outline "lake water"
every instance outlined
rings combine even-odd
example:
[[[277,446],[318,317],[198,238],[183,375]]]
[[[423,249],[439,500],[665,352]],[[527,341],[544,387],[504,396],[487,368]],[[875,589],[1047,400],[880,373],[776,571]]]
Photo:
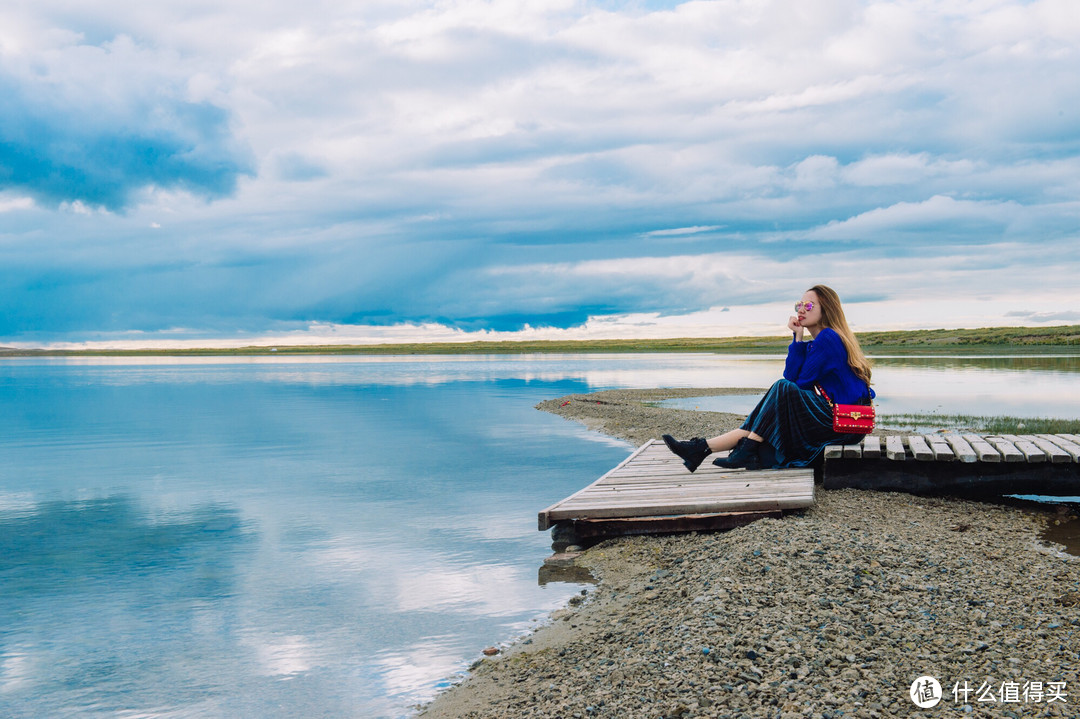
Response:
[[[536,512],[582,487],[624,458],[631,447],[532,408],[539,400],[607,388],[670,386],[769,386],[783,362],[772,356],[654,355],[366,357],[2,360],[0,372],[0,716],[311,717],[398,717],[432,695],[479,656],[479,650],[523,633],[582,586],[538,583],[537,576],[551,539],[536,530]],[[918,396],[949,405],[980,395],[1040,414],[1080,417],[1078,358],[1037,366],[968,359],[880,362],[875,377],[884,403]]]
[[[954,357],[874,357],[873,387],[878,396],[874,403],[882,414],[934,413],[945,415],[1040,417],[1072,419],[1080,417],[1080,356],[1076,355],[1048,356]],[[665,400],[666,406],[743,414],[750,412],[761,397],[760,392],[740,395]],[[760,372],[759,386],[766,386],[783,372],[784,360],[774,356],[747,358],[743,361]]]

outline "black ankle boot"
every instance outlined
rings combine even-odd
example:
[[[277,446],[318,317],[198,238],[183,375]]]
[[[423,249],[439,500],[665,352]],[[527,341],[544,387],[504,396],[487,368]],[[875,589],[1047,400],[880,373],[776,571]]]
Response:
[[[705,439],[697,438],[685,441],[680,441],[671,436],[666,434],[661,437],[671,452],[682,458],[686,467],[690,472],[694,472],[711,452]]]
[[[725,468],[743,468],[749,470],[756,470],[762,468],[757,454],[760,443],[748,438],[741,438],[726,458],[718,458],[713,460],[713,464]]]

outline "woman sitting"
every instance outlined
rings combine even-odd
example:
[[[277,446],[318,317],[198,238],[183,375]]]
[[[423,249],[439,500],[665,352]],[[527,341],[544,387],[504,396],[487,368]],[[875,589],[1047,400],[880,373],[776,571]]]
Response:
[[[803,466],[810,464],[827,445],[853,443],[862,439],[862,434],[845,434],[834,431],[832,403],[869,405],[876,394],[870,387],[871,368],[846,320],[838,295],[829,287],[817,285],[806,292],[795,306],[796,314],[789,319],[788,326],[794,334],[789,348],[783,378],[774,383],[740,428],[707,440],[700,437],[681,442],[668,435],[662,436],[670,450],[683,459],[686,467],[693,473],[710,453],[731,450],[728,457],[715,459],[713,463],[721,467],[750,469]],[[802,341],[807,333],[813,341]]]

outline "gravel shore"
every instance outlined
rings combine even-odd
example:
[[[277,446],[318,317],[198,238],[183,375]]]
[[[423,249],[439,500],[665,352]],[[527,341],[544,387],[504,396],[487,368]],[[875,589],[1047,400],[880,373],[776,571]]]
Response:
[[[420,712],[422,717],[614,717],[894,717],[945,712],[994,717],[1080,716],[1080,560],[1038,540],[1044,524],[1070,518],[989,503],[853,490],[825,491],[818,487],[815,507],[779,520],[767,519],[727,532],[613,539],[590,548],[575,560],[600,580],[598,585],[552,616],[552,622],[495,656],[478,662],[465,682],[448,690]],[[599,393],[543,402],[540,407],[637,444],[667,431],[679,436],[708,435],[738,426],[741,416],[665,409],[640,404],[664,398],[747,391],[698,389]],[[913,681],[926,674],[939,680],[943,699],[934,709],[918,709],[908,694]]]

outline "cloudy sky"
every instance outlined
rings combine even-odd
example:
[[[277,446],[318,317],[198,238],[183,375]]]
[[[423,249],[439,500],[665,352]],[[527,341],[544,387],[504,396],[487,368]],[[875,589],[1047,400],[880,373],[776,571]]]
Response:
[[[1074,0],[806,0],[796,1],[419,0],[78,2],[39,0],[0,5],[0,344],[73,342],[382,341],[402,339],[779,334],[802,290],[821,281],[838,289],[856,329],[1080,323],[1080,17]]]

